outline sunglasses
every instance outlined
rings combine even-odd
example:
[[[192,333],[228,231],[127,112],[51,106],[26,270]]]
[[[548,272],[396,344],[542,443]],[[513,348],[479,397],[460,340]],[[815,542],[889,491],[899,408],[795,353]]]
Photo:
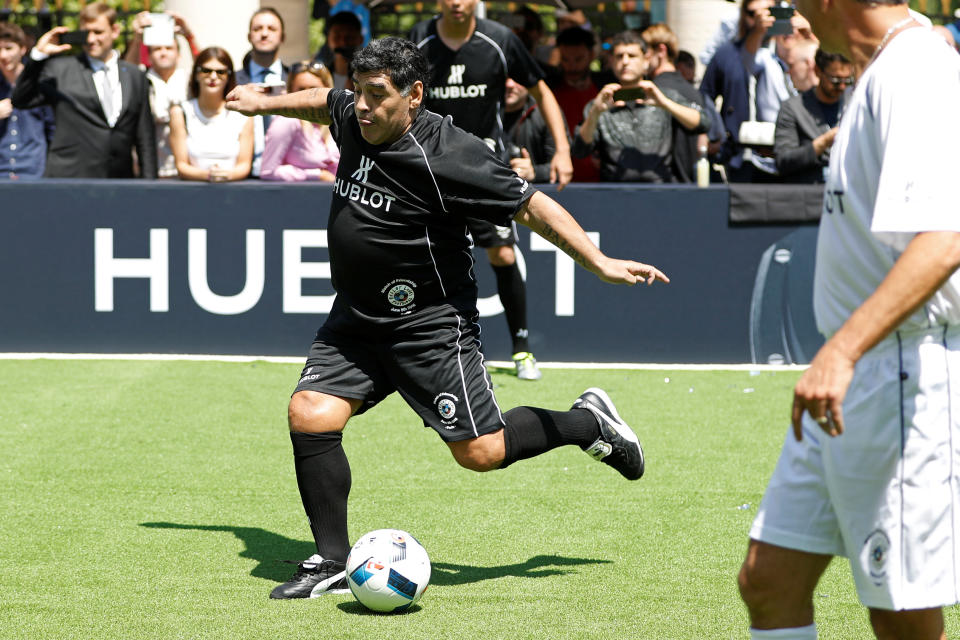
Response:
[[[290,74],[295,75],[301,72],[305,72],[317,73],[326,67],[321,62],[314,60],[305,60],[293,64],[290,69]]]
[[[841,77],[830,76],[826,78],[833,86],[848,85],[852,85],[856,79],[853,76]]]
[[[202,66],[197,69],[197,73],[200,75],[210,75],[215,74],[222,77],[227,77],[231,74],[229,69],[214,69]]]

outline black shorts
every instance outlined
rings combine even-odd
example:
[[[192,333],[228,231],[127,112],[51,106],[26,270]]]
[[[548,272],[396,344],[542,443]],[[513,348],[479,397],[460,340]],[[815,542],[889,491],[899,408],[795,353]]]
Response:
[[[467,218],[467,225],[470,232],[473,237],[475,245],[482,248],[488,248],[514,245],[517,241],[517,237],[513,224],[506,227],[502,227],[487,221],[471,218]]]
[[[368,333],[350,319],[330,317],[317,333],[295,391],[310,390],[363,402],[356,413],[361,413],[374,406],[392,392],[397,391],[414,411],[447,442],[469,439],[500,430],[504,423],[479,346],[479,325],[451,309],[384,332],[382,326],[373,326]]]

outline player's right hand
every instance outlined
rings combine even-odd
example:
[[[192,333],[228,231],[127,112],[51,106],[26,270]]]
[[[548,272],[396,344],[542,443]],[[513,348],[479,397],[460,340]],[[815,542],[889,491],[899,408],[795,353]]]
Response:
[[[252,116],[257,115],[265,109],[265,103],[266,97],[260,89],[250,85],[238,85],[226,95],[226,108],[230,110],[237,111],[247,116]]]
[[[37,41],[34,48],[41,53],[50,56],[57,55],[71,50],[71,46],[66,44],[60,44],[60,35],[71,31],[68,27],[61,26],[55,27],[41,36]]]
[[[670,279],[656,267],[634,261],[607,258],[598,265],[597,275],[600,279],[611,284],[626,284],[631,285],[645,282],[648,286],[659,280],[665,283],[669,283]]]
[[[802,440],[802,414],[807,413],[828,436],[835,437],[840,435],[844,432],[843,402],[854,373],[855,361],[829,340],[817,353],[810,365],[795,386],[791,418],[794,435],[797,441]]]

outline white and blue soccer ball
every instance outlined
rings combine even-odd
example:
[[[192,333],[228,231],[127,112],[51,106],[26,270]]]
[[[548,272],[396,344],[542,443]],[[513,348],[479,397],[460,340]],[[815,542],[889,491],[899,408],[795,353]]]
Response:
[[[353,545],[346,562],[346,572],[349,588],[358,601],[373,611],[384,612],[398,612],[408,609],[420,599],[429,583],[431,572],[430,560],[424,547],[409,533],[395,529],[380,529],[365,534]]]

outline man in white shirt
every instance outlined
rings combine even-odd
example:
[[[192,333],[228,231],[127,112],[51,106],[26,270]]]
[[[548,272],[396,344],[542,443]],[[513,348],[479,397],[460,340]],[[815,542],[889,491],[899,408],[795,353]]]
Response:
[[[249,23],[248,38],[252,48],[243,61],[242,68],[236,71],[236,80],[238,85],[254,83],[266,86],[276,86],[285,84],[289,68],[283,64],[279,56],[279,49],[285,38],[283,18],[274,8],[262,7],[253,14]],[[260,173],[261,157],[264,149],[265,133],[269,126],[270,117],[256,116],[254,120],[254,156],[251,175],[258,177]]]
[[[57,55],[70,51],[71,46],[59,40],[70,29],[58,26],[40,37],[27,59],[12,98],[14,107],[27,109],[49,103],[54,109],[57,130],[50,144],[45,175],[49,177],[118,178],[134,177],[132,151],[136,149],[141,177],[155,178],[157,174],[155,131],[149,107],[148,82],[137,67],[121,60],[113,45],[121,30],[116,11],[103,2],[95,2],[86,6],[79,14],[79,25],[86,34],[82,55],[74,56]]]
[[[812,593],[833,555],[848,557],[860,601],[867,607],[877,638],[946,639],[942,609],[960,600],[960,412],[951,411],[960,383],[960,217],[955,214],[955,164],[946,153],[960,143],[960,130],[948,125],[960,100],[960,57],[910,15],[904,0],[800,0],[797,5],[828,52],[840,53],[853,62],[859,80],[849,95],[832,151],[818,240],[813,304],[819,329],[828,339],[795,387],[791,427],[750,534],[751,540],[739,578],[741,594],[750,612],[752,639],[816,639]]]

